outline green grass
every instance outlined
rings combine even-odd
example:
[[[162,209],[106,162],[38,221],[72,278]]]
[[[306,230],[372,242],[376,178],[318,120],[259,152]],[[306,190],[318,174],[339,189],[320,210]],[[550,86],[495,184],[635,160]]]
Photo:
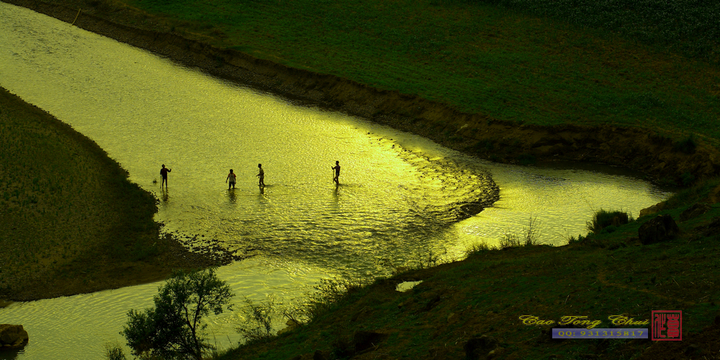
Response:
[[[353,288],[342,296],[332,295],[329,303],[304,326],[271,340],[231,350],[219,359],[263,359],[292,358],[320,352],[353,355],[353,335],[360,331],[375,331],[389,336],[363,357],[412,358],[464,358],[464,344],[471,338],[485,334],[497,339],[509,359],[541,359],[553,354],[566,358],[582,358],[587,354],[594,354],[604,359],[636,359],[651,343],[645,340],[581,341],[555,341],[543,332],[558,326],[525,324],[519,317],[527,315],[557,322],[564,316],[586,316],[589,321],[601,320],[600,328],[621,328],[626,326],[611,324],[610,315],[620,315],[639,321],[650,320],[651,310],[674,309],[683,310],[683,339],[702,347],[692,336],[711,325],[719,309],[720,288],[712,285],[720,281],[720,271],[714,257],[720,250],[717,234],[703,235],[701,227],[720,214],[720,207],[714,207],[711,211],[693,220],[679,223],[683,235],[672,241],[644,246],[636,239],[638,227],[650,216],[618,226],[613,233],[589,234],[588,239],[564,247],[524,246],[493,250],[480,247],[464,261],[432,268],[415,270],[379,280],[367,287]],[[395,284],[411,280],[424,281],[404,294],[394,291]],[[682,207],[665,211],[677,218]],[[661,349],[669,344],[655,343]]]
[[[558,325],[537,325],[526,323],[519,317],[526,315],[557,322],[564,316],[586,316],[589,321],[601,321],[599,328],[650,327],[613,324],[609,316],[619,315],[639,321],[650,320],[652,310],[670,309],[683,311],[683,349],[691,344],[710,350],[714,345],[701,343],[697,336],[712,323],[720,308],[720,288],[714,285],[720,282],[720,270],[715,259],[720,250],[717,233],[703,228],[720,216],[720,207],[715,203],[707,213],[680,223],[681,235],[673,240],[646,246],[641,245],[637,238],[639,226],[656,215],[645,216],[636,220],[619,211],[598,211],[592,220],[615,228],[613,232],[599,231],[563,247],[537,246],[515,246],[493,249],[480,245],[471,250],[464,261],[404,272],[363,287],[348,287],[344,293],[338,283],[325,283],[327,298],[314,297],[315,310],[305,325],[261,343],[254,343],[227,351],[219,359],[266,359],[306,357],[316,353],[354,356],[353,335],[361,331],[375,331],[388,337],[361,358],[465,358],[464,346],[471,338],[486,334],[496,339],[503,352],[499,358],[526,359],[544,359],[553,354],[560,358],[584,358],[591,354],[603,359],[637,359],[652,344],[656,355],[680,350],[668,342],[652,343],[648,340],[568,341],[551,340],[547,332]],[[661,212],[678,219],[681,212],[697,202],[706,202],[710,194],[718,185],[718,180],[712,180],[680,192],[668,200],[669,207]],[[411,290],[401,293],[394,290],[398,282],[424,280]],[[535,226],[532,222],[523,232],[530,234]]]
[[[720,23],[716,20],[720,14],[720,3],[707,1],[685,0],[660,1],[656,0],[478,0],[465,2],[499,5],[533,15],[558,19],[580,27],[601,29],[612,32],[619,33],[643,43],[669,49],[688,56],[705,58],[717,62],[720,58]]]
[[[587,227],[590,232],[598,234],[603,231],[608,232],[613,232],[618,226],[626,224],[634,219],[625,212],[621,211],[608,211],[601,209],[595,213],[591,221],[587,221]]]
[[[530,124],[616,125],[648,129],[648,135],[673,144],[676,151],[691,153],[700,140],[718,144],[720,133],[716,124],[720,110],[717,5],[688,1],[453,1],[291,1],[272,2],[179,0],[119,0],[106,11],[99,5],[94,11],[112,13],[112,6],[131,5],[153,16],[131,20],[135,26],[164,30],[301,69],[336,75],[378,88],[440,101],[463,111],[485,114],[498,119]],[[558,342],[548,340],[543,327],[523,325],[518,316],[529,314],[555,320],[564,315],[583,315],[606,322],[609,315],[623,314],[646,320],[653,309],[681,309],[684,315],[684,339],[711,324],[718,311],[720,272],[714,254],[720,252],[717,236],[698,229],[720,214],[717,205],[703,216],[680,223],[681,237],[672,241],[642,247],[636,239],[638,228],[651,217],[617,223],[559,249],[545,246],[512,246],[496,251],[479,244],[466,261],[399,274],[366,287],[351,287],[343,296],[333,291],[327,300],[313,300],[308,324],[276,338],[229,351],[223,358],[292,358],[317,351],[343,352],[355,332],[373,329],[390,335],[378,348],[386,358],[463,358],[463,344],[473,336],[490,333],[513,358],[581,358],[590,353],[613,359],[631,359],[641,353],[648,343],[628,341],[600,342]],[[676,217],[718,184],[714,180],[683,191],[669,201],[664,212]],[[423,283],[403,294],[393,291],[397,282],[423,279]],[[496,145],[488,142],[477,145],[489,149]],[[690,173],[682,181],[691,184]],[[62,3],[85,3],[53,0]]]
[[[156,257],[171,246],[170,240],[159,238],[159,225],[152,220],[157,208],[153,196],[128,180],[128,174],[94,142],[48,114],[0,88],[0,221],[0,297],[18,300],[36,299],[92,291],[158,279],[170,271],[172,258],[165,257],[162,264],[155,263]]]
[[[684,3],[671,8],[678,14],[662,10],[663,21],[643,15],[644,22],[634,19],[635,9],[654,14],[655,7],[619,2],[625,17],[618,17],[613,25],[605,24],[607,19],[617,15],[610,2],[572,7],[549,1],[499,1],[511,9],[478,2],[398,1],[391,2],[350,0],[327,2],[304,0],[288,2],[180,1],[127,0],[128,4],[165,19],[179,34],[295,67],[346,78],[381,89],[393,90],[443,102],[463,111],[486,114],[499,119],[542,125],[568,124],[613,125],[653,128],[676,138],[694,133],[699,138],[720,138],[720,133],[714,123],[720,113],[720,73],[707,56],[700,58],[682,56],[675,48],[686,48],[681,32],[691,37],[700,31],[674,26],[701,13],[705,22],[696,25],[712,34],[719,27],[710,16],[717,6],[692,7]],[[636,27],[667,43],[678,45],[667,50],[638,42]],[[624,30],[613,33],[606,30],[609,25]],[[708,35],[706,43],[718,38]],[[592,20],[578,25],[586,17]]]

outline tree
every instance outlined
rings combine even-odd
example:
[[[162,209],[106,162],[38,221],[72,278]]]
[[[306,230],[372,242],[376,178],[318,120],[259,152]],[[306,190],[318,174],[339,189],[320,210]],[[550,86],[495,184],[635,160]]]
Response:
[[[142,312],[133,309],[128,312],[129,320],[121,333],[126,339],[135,356],[144,357],[152,357],[157,356],[170,359],[180,359],[191,358],[201,360],[204,352],[213,347],[203,339],[203,331],[207,326],[202,319],[212,311],[216,316],[221,313],[234,295],[227,284],[216,276],[214,268],[186,273],[182,271],[175,272],[167,282],[159,288],[158,294],[154,298],[155,307],[146,309]]]

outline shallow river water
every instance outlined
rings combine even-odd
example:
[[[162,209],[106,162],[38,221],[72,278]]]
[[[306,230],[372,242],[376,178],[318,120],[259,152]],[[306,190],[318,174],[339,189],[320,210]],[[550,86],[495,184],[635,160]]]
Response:
[[[219,269],[220,276],[231,284],[239,305],[245,297],[259,302],[272,297],[280,308],[297,303],[323,278],[369,278],[387,274],[393,266],[412,265],[437,255],[446,260],[461,259],[469,247],[484,242],[493,246],[505,233],[519,233],[534,217],[541,242],[562,246],[570,235],[586,234],[585,223],[597,209],[622,209],[637,217],[639,210],[666,198],[669,194],[633,177],[592,171],[509,166],[482,161],[442,147],[430,141],[338,113],[294,105],[282,99],[224,82],[157,56],[36,13],[0,2],[0,85],[59,118],[98,143],[130,173],[130,179],[159,198],[158,221],[165,223],[165,230],[185,236],[197,236],[198,242],[217,241],[222,247],[251,257]],[[1,356],[22,359],[102,359],[105,342],[124,342],[119,334],[129,309],[149,307],[159,283],[88,294],[12,305],[0,311],[0,323],[23,323],[32,340],[21,353]],[[214,319],[208,333],[221,349],[240,340],[234,329],[243,319],[240,310]],[[494,183],[500,188],[500,200],[470,219],[456,214],[462,204],[490,200]],[[168,191],[160,190],[160,164],[170,167]],[[228,191],[225,180],[230,168],[239,176],[236,190]],[[331,168],[337,159],[342,167],[339,186],[333,185]],[[257,163],[264,165],[266,188],[257,187]]]

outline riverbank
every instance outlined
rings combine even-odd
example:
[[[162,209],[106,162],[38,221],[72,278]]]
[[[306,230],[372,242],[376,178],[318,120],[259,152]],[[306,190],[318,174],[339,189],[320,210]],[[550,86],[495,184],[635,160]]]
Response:
[[[713,219],[718,215],[712,192],[707,188],[700,197],[686,192],[679,198],[692,203],[678,202],[664,210],[676,218],[695,201],[713,204],[707,213],[679,223],[684,234],[674,241],[642,247],[636,239],[637,229],[648,217],[564,248],[530,247],[494,252],[480,249],[465,262],[406,273],[363,289],[353,289],[345,302],[328,305],[336,310],[325,313],[317,322],[273,341],[239,349],[227,357],[286,358],[340,357],[373,358],[411,356],[422,358],[462,358],[467,348],[485,349],[495,343],[497,358],[630,358],[637,355],[652,358],[700,358],[720,351],[713,319],[717,312],[715,284],[719,281],[713,256],[717,251],[716,226]],[[561,316],[579,314],[606,321],[609,315],[622,314],[639,319],[649,318],[649,311],[657,309],[682,309],[685,315],[683,343],[654,343],[639,341],[610,340],[593,342],[548,340],[548,327],[525,325],[518,316],[529,314],[545,319],[557,319]],[[656,141],[669,152],[691,159],[698,151],[691,137],[670,138],[653,133]],[[406,280],[425,280],[411,293],[395,293],[394,285]],[[697,173],[672,173],[670,180],[690,183]],[[477,146],[494,156],[497,142],[486,142]],[[612,145],[627,146],[610,141],[610,145],[599,143],[588,144],[614,154]],[[519,151],[515,147],[525,143],[517,142],[497,149],[497,153]],[[522,157],[516,152],[507,161],[532,161],[533,155]],[[421,129],[428,124],[419,119],[417,124]],[[462,139],[445,139],[458,145]],[[681,171],[677,163],[669,168]],[[484,334],[495,340],[481,340]],[[612,128],[605,137],[613,138]],[[579,148],[585,144],[569,142]]]
[[[0,158],[3,166],[0,175],[0,226],[3,230],[0,240],[0,300],[28,301],[97,291],[162,280],[175,269],[188,269],[219,265],[221,261],[210,256],[189,252],[178,240],[169,235],[160,236],[160,224],[154,222],[153,217],[157,210],[156,198],[128,180],[128,173],[94,142],[48,114],[5,90],[0,88]]]
[[[529,93],[523,89],[536,87],[531,84],[518,88],[511,104],[504,100],[502,107],[516,107],[516,115],[508,116],[479,108],[482,104],[463,107],[460,103],[434,101],[415,93],[402,91],[402,83],[393,88],[391,83],[378,87],[327,72],[312,71],[313,66],[284,58],[279,53],[263,53],[245,45],[248,34],[231,36],[211,25],[222,16],[209,11],[203,20],[191,21],[172,18],[172,14],[153,14],[129,2],[36,1],[10,0],[9,3],[21,5],[89,30],[168,57],[188,66],[200,68],[210,74],[283,96],[303,104],[318,106],[354,115],[427,137],[445,146],[497,162],[525,164],[558,161],[579,161],[620,166],[646,174],[649,180],[665,185],[690,185],[695,181],[712,177],[720,171],[720,156],[717,149],[718,135],[712,125],[716,116],[717,91],[713,82],[719,78],[717,69],[708,64],[652,51],[641,47],[631,51],[632,44],[619,38],[604,39],[586,34],[574,46],[589,41],[602,41],[603,47],[618,43],[616,48],[604,48],[596,54],[577,54],[570,51],[572,61],[589,62],[584,71],[591,73],[604,69],[623,79],[601,77],[594,80],[582,74],[576,74],[579,79],[567,79],[561,63],[555,70],[543,69],[562,78],[555,87]],[[600,82],[609,86],[616,81],[620,87],[596,89],[599,94],[617,92],[618,99],[589,99],[593,104],[566,103],[563,107],[542,110],[542,117],[530,108],[552,100],[542,96],[562,90],[567,83],[576,92]],[[530,106],[518,100],[529,96],[539,97]],[[492,81],[483,85],[494,87],[508,85]],[[383,68],[379,64],[377,69],[366,69],[359,77]],[[566,35],[570,29],[552,29]],[[597,109],[593,112],[582,112],[583,107]],[[582,51],[589,51],[595,47],[589,43]],[[637,72],[637,77],[630,78],[629,72]],[[618,108],[608,113],[602,112],[608,108]],[[253,55],[240,51],[247,48]],[[521,16],[518,21],[531,21]],[[567,113],[564,108],[578,110]],[[281,44],[289,41],[277,39]]]
[[[344,283],[323,293],[329,297],[310,303],[308,314],[312,320],[299,327],[288,321],[295,329],[227,351],[219,360],[256,359],[616,359],[677,360],[715,358],[720,351],[720,277],[716,254],[720,251],[718,232],[720,228],[720,188],[717,181],[684,191],[667,201],[667,208],[661,212],[677,220],[681,235],[669,241],[644,246],[638,239],[639,227],[658,214],[650,214],[624,225],[613,226],[562,247],[516,245],[500,250],[479,246],[463,261],[408,271],[366,286],[348,286],[348,292],[340,296],[332,290],[345,290]],[[682,310],[682,341],[653,341],[647,339],[552,339],[551,328],[611,329],[615,331],[633,328],[651,329],[653,310]],[[406,282],[420,282],[409,291],[399,292],[395,287]],[[588,324],[562,324],[563,317],[573,317]],[[284,316],[268,310],[272,317]]]

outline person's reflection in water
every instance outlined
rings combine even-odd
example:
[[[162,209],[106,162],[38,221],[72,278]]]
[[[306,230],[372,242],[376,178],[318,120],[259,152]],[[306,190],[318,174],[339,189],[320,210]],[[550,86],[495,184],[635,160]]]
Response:
[[[228,196],[230,203],[234,204],[235,202],[236,204],[236,198],[235,189],[233,188],[228,190]]]
[[[166,186],[165,187],[161,187],[162,193],[161,198],[164,203],[167,203],[169,200],[169,192]]]

